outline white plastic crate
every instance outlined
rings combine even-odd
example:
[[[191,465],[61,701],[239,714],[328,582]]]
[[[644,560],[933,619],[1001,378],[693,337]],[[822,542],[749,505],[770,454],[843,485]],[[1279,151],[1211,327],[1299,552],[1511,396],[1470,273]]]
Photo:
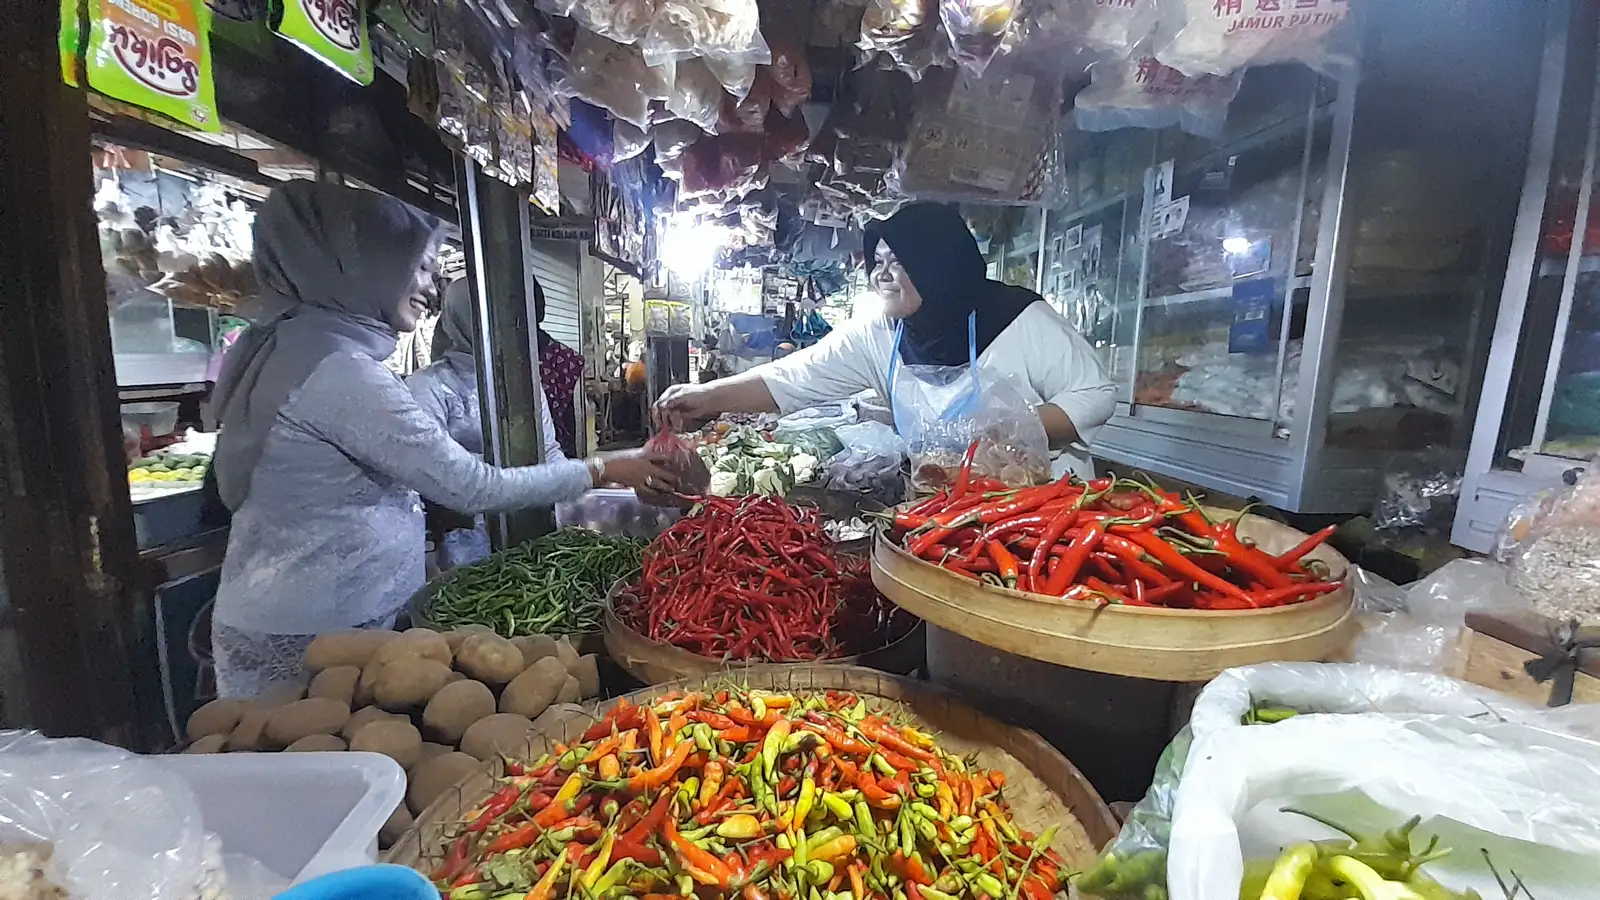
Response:
[[[193,787],[206,829],[221,839],[224,853],[251,856],[273,873],[296,883],[327,873],[375,862],[379,829],[404,797],[407,782],[403,769],[386,755],[357,752],[296,753],[234,753],[211,755],[174,755],[154,757]]]

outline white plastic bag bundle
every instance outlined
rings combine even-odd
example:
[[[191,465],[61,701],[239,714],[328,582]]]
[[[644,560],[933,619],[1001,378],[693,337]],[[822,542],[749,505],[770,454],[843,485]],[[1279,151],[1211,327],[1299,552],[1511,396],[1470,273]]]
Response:
[[[1083,131],[1110,131],[1129,127],[1155,129],[1177,126],[1190,133],[1209,138],[1220,137],[1226,124],[1229,105],[1238,93],[1242,80],[1242,71],[1220,77],[1207,74],[1189,77],[1171,66],[1164,65],[1148,53],[1136,53],[1133,57],[1099,62],[1090,67],[1091,85],[1078,93],[1074,101],[1076,125]]]
[[[1289,842],[1337,837],[1329,828],[1282,809],[1293,806],[1365,831],[1384,830],[1421,815],[1420,836],[1437,834],[1455,853],[1426,867],[1429,874],[1449,887],[1499,895],[1481,848],[1502,872],[1515,870],[1539,900],[1576,900],[1593,896],[1600,873],[1600,745],[1569,729],[1600,720],[1600,711],[1567,712],[1558,717],[1478,687],[1443,677],[1356,665],[1274,664],[1226,671],[1200,693],[1191,722],[1193,740],[1176,793],[1167,863],[1167,887],[1171,900],[1211,900],[1237,896],[1245,859],[1271,859]],[[1291,706],[1304,714],[1268,726],[1240,724],[1253,705]]]
[[[1324,70],[1345,64],[1347,57],[1337,49],[1336,32],[1348,18],[1351,0],[1156,0],[1159,13],[1156,34],[1164,36],[1155,53],[1162,63],[1189,75],[1226,75],[1252,65],[1298,62]]]
[[[33,732],[0,731],[0,843],[48,844],[51,852],[45,875],[76,900],[195,900],[217,888],[221,878],[221,858],[214,838],[208,838],[192,791],[184,781],[153,760],[86,739],[50,739]]]
[[[1064,26],[1071,26],[1071,36],[1086,49],[1113,58],[1125,58],[1133,54],[1137,46],[1151,35],[1158,19],[1157,0],[1060,0],[1056,7]]]

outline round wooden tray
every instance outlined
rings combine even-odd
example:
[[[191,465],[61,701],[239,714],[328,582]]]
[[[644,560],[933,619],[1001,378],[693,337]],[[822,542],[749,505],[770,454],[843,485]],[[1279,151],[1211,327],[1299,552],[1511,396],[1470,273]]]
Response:
[[[1041,833],[1049,825],[1059,825],[1054,845],[1071,869],[1085,869],[1118,831],[1117,822],[1097,792],[1070,762],[1034,732],[1001,723],[966,705],[952,694],[937,687],[864,668],[845,666],[757,666],[749,669],[655,686],[627,695],[631,702],[644,703],[673,690],[705,689],[734,682],[754,688],[803,694],[826,690],[851,691],[877,701],[876,705],[900,707],[921,727],[934,731],[947,752],[976,756],[978,766],[1003,771],[1007,778],[1006,794],[1016,820],[1027,829]],[[429,873],[442,856],[450,827],[492,792],[499,764],[487,763],[434,801],[385,855],[383,860]],[[590,724],[619,701],[614,699],[593,707],[593,716],[573,714],[530,739],[527,755],[532,759],[580,737]]]
[[[1306,603],[1261,610],[1231,611],[1194,611],[1100,605],[988,586],[915,558],[881,532],[875,543],[872,565],[873,581],[885,596],[932,624],[991,647],[1051,663],[1098,672],[1167,681],[1205,681],[1229,667],[1272,661],[1317,661],[1343,650],[1354,634],[1353,592],[1349,585]],[[1238,525],[1239,536],[1253,540],[1267,553],[1283,553],[1304,539],[1304,534],[1279,522],[1246,514]],[[1323,544],[1308,556],[1327,565],[1334,578],[1342,578],[1349,564],[1338,552]]]
[[[614,592],[608,600],[602,623],[602,635],[607,653],[618,665],[635,678],[647,684],[657,684],[684,679],[709,676],[724,671],[740,671],[752,664],[720,661],[696,654],[673,645],[652,640],[629,626],[614,611],[614,601],[619,594]],[[859,666],[896,674],[911,674],[921,669],[926,660],[926,627],[920,620],[909,631],[881,648],[861,654],[803,663],[776,664],[782,666],[838,665]]]

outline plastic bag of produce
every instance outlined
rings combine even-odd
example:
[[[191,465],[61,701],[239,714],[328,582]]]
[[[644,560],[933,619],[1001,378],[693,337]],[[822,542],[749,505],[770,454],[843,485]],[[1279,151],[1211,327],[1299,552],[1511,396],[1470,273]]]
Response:
[[[1033,484],[1050,479],[1051,457],[1043,425],[1024,391],[1006,377],[997,377],[974,367],[898,366],[890,385],[897,429],[908,445],[914,490],[931,492],[955,481],[972,442],[978,443],[971,468],[974,474],[995,478],[1010,486]]]
[[[654,65],[695,56],[713,57],[726,62],[765,64],[771,61],[770,50],[761,32],[759,11],[756,0],[658,0],[648,30],[640,39],[640,46],[647,61]]]
[[[563,94],[585,100],[642,129],[650,125],[650,100],[666,100],[670,93],[672,70],[668,67],[650,67],[636,47],[625,45],[580,28],[568,59],[570,72],[558,89]]]
[[[1176,69],[1162,64],[1146,53],[1127,58],[1096,63],[1091,68],[1091,85],[1078,93],[1074,101],[1076,125],[1083,131],[1111,131],[1129,127],[1159,129],[1176,125],[1190,133],[1209,138],[1220,137],[1225,127],[1229,106],[1241,87],[1243,72],[1221,77],[1206,75],[1187,77]]]
[[[1574,474],[1568,487],[1535,492],[1515,507],[1497,544],[1497,557],[1510,565],[1512,586],[1541,614],[1584,624],[1600,620],[1600,480]]]
[[[907,452],[905,441],[887,424],[872,420],[834,429],[844,449],[824,463],[818,479],[826,490],[865,493],[888,506],[899,503],[904,491],[904,482],[900,472]]]
[[[1246,667],[1226,671],[1201,691],[1188,726],[1170,745],[1152,786],[1098,864],[1077,881],[1081,892],[1105,898],[1144,900],[1154,884],[1173,900],[1209,900],[1239,896],[1249,860],[1254,874],[1290,843],[1341,836],[1291,807],[1374,835],[1421,816],[1412,844],[1419,851],[1432,834],[1456,852],[1426,866],[1427,874],[1449,886],[1501,897],[1480,847],[1503,873],[1514,868],[1540,900],[1584,897],[1600,873],[1600,778],[1600,746],[1587,739],[1600,717],[1594,710],[1549,712],[1447,677],[1357,665],[1298,663]]]
[[[1155,0],[1159,14],[1155,32],[1165,37],[1158,45],[1155,54],[1161,62],[1191,76],[1206,74],[1222,76],[1250,66],[1294,62],[1325,69],[1347,64],[1349,57],[1339,49],[1335,33],[1348,17],[1350,0]]]
[[[668,111],[679,118],[691,122],[708,133],[716,133],[723,106],[724,92],[722,85],[703,59],[693,58],[677,61],[674,80],[665,104]]]
[[[49,883],[82,900],[181,900],[217,896],[224,885],[220,844],[205,831],[196,799],[187,783],[155,760],[86,739],[48,739],[34,732],[0,731],[0,883],[0,894],[7,896],[57,896],[44,889]]]

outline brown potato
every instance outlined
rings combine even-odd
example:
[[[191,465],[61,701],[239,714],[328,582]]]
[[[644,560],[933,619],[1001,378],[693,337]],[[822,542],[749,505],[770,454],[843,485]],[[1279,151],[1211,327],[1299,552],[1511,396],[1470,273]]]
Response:
[[[253,699],[254,704],[263,709],[271,710],[298,701],[306,696],[307,685],[304,681],[272,684]]]
[[[379,673],[384,665],[376,661],[371,661],[363,669],[354,692],[352,706],[359,707],[371,705],[374,701],[375,687]]]
[[[400,711],[424,704],[441,688],[450,682],[451,670],[448,665],[429,659],[414,659],[388,662],[380,668],[374,687],[374,698],[377,704],[387,710]]]
[[[463,641],[457,654],[456,666],[470,677],[489,685],[500,685],[508,683],[525,669],[521,652],[511,641],[493,634],[471,634]]]
[[[292,743],[285,748],[285,752],[335,752],[347,750],[347,744],[342,738],[329,734],[313,734],[300,739]]]
[[[397,719],[385,719],[368,723],[350,738],[349,747],[351,751],[380,753],[393,759],[405,769],[415,763],[421,749],[421,737],[417,728],[408,721]]]
[[[337,666],[322,670],[312,680],[307,693],[308,697],[321,697],[336,700],[349,706],[353,703],[355,691],[362,673],[360,668],[353,666]]]
[[[421,742],[417,760],[412,766],[413,770],[430,760],[446,753],[452,752],[453,747],[425,740]]]
[[[429,700],[423,714],[424,728],[430,736],[452,745],[458,744],[466,729],[473,723],[496,712],[496,700],[492,691],[481,682],[470,680],[461,680],[444,686]]]
[[[565,741],[564,723],[570,720],[579,720],[582,724],[578,730],[580,734],[593,720],[593,715],[582,705],[563,703],[557,703],[549,706],[533,723],[534,730],[556,741]]]
[[[495,634],[494,630],[487,626],[476,624],[468,624],[449,632],[442,633],[453,652],[458,651],[461,644],[468,637],[474,634]]]
[[[580,660],[580,656],[572,643],[570,637],[563,636],[556,641],[557,656],[563,665],[570,673]]]
[[[347,741],[358,730],[373,721],[384,719],[404,719],[405,717],[384,710],[375,706],[365,706],[353,713],[341,730],[339,735]]]
[[[380,844],[385,847],[391,846],[401,839],[414,823],[414,819],[406,803],[402,800],[380,829],[379,836]]]
[[[511,638],[512,642],[517,646],[523,657],[524,669],[529,668],[540,659],[557,655],[557,640],[547,635],[530,635]]]
[[[318,635],[307,648],[304,659],[306,668],[314,673],[338,666],[364,667],[382,646],[400,636],[395,632],[382,629],[351,629]]]
[[[241,717],[239,723],[228,736],[227,743],[228,748],[233,751],[251,751],[263,749],[263,735],[271,710],[263,709],[252,705]]]
[[[474,722],[466,731],[461,742],[462,751],[484,761],[490,760],[498,756],[523,754],[527,752],[532,731],[532,722],[525,716],[501,713]]]
[[[209,702],[195,710],[188,719],[186,731],[188,738],[193,741],[214,734],[226,735],[233,730],[249,707],[248,702],[235,699],[217,699]]]
[[[544,711],[560,692],[569,676],[561,662],[555,657],[546,657],[534,663],[532,667],[519,675],[508,684],[501,695],[499,708],[502,713],[514,713],[531,719]]]
[[[265,740],[273,745],[282,747],[313,734],[335,734],[350,717],[350,710],[347,704],[327,698],[308,698],[285,705],[271,712],[263,732]]]
[[[187,754],[213,754],[223,752],[229,735],[215,733],[203,736],[189,745],[183,752]]]
[[[582,698],[586,700],[597,698],[600,694],[600,678],[596,653],[581,656],[576,666],[568,670],[578,681]]]
[[[413,659],[426,659],[441,663],[447,667],[453,662],[453,653],[443,634],[425,629],[410,629],[386,644],[373,655],[371,662],[382,665],[396,660]]]
[[[582,693],[577,679],[569,674],[563,683],[553,702],[557,704],[572,704],[582,699]]]
[[[477,771],[484,765],[481,761],[465,753],[451,751],[416,767],[410,775],[406,798],[408,807],[413,814],[421,814],[436,798],[468,775]]]

